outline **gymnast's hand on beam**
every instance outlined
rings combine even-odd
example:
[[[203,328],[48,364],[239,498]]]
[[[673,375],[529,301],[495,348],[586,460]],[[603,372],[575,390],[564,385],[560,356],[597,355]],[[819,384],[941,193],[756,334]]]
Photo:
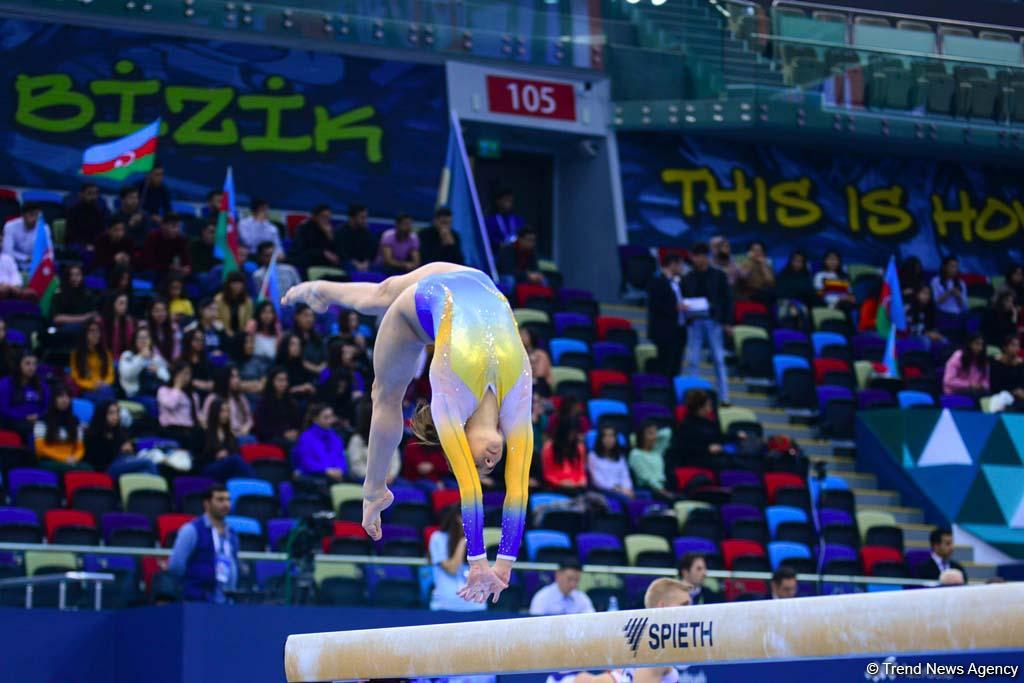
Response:
[[[385,487],[379,492],[368,493],[364,491],[363,512],[362,526],[370,538],[375,541],[379,541],[382,537],[381,522],[381,513],[391,505],[394,499],[392,492]]]
[[[317,313],[324,313],[328,309],[329,303],[323,296],[320,290],[318,281],[300,283],[290,288],[284,295],[281,300],[282,305],[294,305],[300,303],[305,303]]]
[[[484,558],[471,562],[466,584],[458,591],[458,595],[469,602],[484,603],[493,595],[493,602],[497,602],[498,598],[503,590],[508,587],[507,581],[499,577]]]

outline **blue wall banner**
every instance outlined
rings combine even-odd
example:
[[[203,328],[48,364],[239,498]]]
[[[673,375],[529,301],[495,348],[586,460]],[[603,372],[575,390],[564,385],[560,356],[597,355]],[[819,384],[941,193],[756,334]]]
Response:
[[[846,263],[863,262],[883,266],[894,250],[902,257],[917,255],[928,269],[936,269],[943,255],[958,254],[966,271],[999,272],[1024,254],[1024,189],[1016,173],[957,164],[899,158],[878,158],[818,153],[809,150],[739,142],[713,138],[625,132],[617,136],[629,243],[644,246],[684,246],[724,233],[740,249],[755,238],[766,242],[778,268],[790,251],[800,248],[817,263],[827,249],[839,249]]]
[[[365,203],[376,216],[405,210],[425,220],[432,212],[448,128],[444,69],[440,66],[365,59],[258,44],[242,44],[59,25],[0,18],[0,45],[9,66],[0,75],[0,144],[6,152],[0,159],[0,182],[30,187],[75,189],[84,148],[122,137],[159,117],[164,119],[156,158],[165,165],[172,193],[179,199],[201,200],[208,190],[220,187],[226,166],[233,165],[240,194],[245,197],[259,196],[285,208],[306,209],[321,201],[340,208],[350,202]],[[118,184],[105,180],[108,191]]]

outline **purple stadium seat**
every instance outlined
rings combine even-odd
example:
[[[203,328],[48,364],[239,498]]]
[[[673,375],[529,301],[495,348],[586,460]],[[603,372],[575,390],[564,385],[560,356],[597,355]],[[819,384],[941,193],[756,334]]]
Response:
[[[631,411],[634,423],[638,428],[643,425],[646,421],[651,420],[661,421],[666,420],[672,421],[672,413],[667,407],[660,404],[645,402],[637,402],[632,405]]]
[[[721,506],[719,510],[723,526],[728,531],[735,522],[741,519],[763,519],[763,513],[757,508],[751,505],[732,503],[728,503]]]
[[[354,271],[349,274],[352,282],[365,282],[378,283],[383,281],[386,277],[383,273],[372,271]]]
[[[413,504],[427,504],[427,497],[425,492],[420,489],[408,486],[396,486],[391,489],[394,496],[394,504],[412,503]]]
[[[0,301],[0,316],[5,318],[16,315],[40,315],[39,303],[14,299],[5,299]],[[105,289],[104,285],[101,289]]]
[[[633,499],[628,501],[628,508],[631,524],[635,526],[638,519],[648,514],[656,514],[666,509],[666,505],[657,501],[640,499]]]
[[[505,496],[505,491],[487,491],[483,493],[483,505],[485,509],[490,508],[498,508],[503,507]]]
[[[855,359],[866,359],[870,360],[880,358],[884,353],[886,342],[881,336],[873,332],[864,332],[853,337],[852,342]]]
[[[287,568],[287,563],[282,561],[274,560],[257,560],[252,563],[253,578],[257,586],[264,587],[270,580],[280,576],[284,576]]]
[[[854,524],[852,517],[846,511],[842,510],[828,508],[824,508],[818,511],[818,518],[820,529],[830,524],[838,524],[850,526]]]
[[[364,571],[367,587],[371,590],[376,587],[378,582],[387,580],[392,581],[415,581],[415,577],[413,567],[400,565],[387,565],[380,564],[376,565],[364,565]]]
[[[280,550],[279,545],[287,536],[297,523],[297,520],[292,518],[274,518],[267,521],[267,531],[268,539],[271,549],[275,551]]]
[[[403,525],[397,525],[383,524],[381,529],[382,533],[382,538],[379,543],[392,540],[406,540],[421,541],[423,536],[422,531]]]
[[[14,346],[24,346],[27,341],[26,335],[20,330],[9,328],[7,331],[7,341]]]
[[[760,486],[761,480],[759,475],[748,470],[722,470],[719,475],[719,481],[721,486],[729,488],[742,485],[751,485]]]
[[[977,403],[972,397],[956,394],[950,394],[940,396],[940,403],[941,407],[953,410],[977,410]]]
[[[82,567],[83,571],[90,572],[109,572],[111,571],[122,572],[134,575],[138,570],[135,557],[123,555],[106,555],[88,554],[82,557],[83,562]]]
[[[688,536],[674,538],[673,544],[673,548],[677,557],[681,557],[687,553],[696,552],[706,554],[718,554],[719,552],[717,545],[714,541],[705,538]]]
[[[115,512],[109,512],[102,515],[101,522],[101,527],[105,542],[110,544],[112,535],[116,530],[127,529],[137,529],[149,531],[153,530],[152,524],[149,518],[145,515],[133,513]]]
[[[593,321],[585,315],[579,313],[565,312],[558,312],[553,315],[553,320],[556,334],[561,336],[568,327],[574,326],[593,327]]]
[[[585,532],[576,535],[576,543],[579,557],[582,562],[586,563],[589,555],[594,549],[611,549],[620,550],[623,548],[622,541],[615,536],[605,533]]]
[[[37,514],[32,510],[24,508],[14,507],[0,507],[0,526],[17,525],[39,525],[39,520]]]
[[[294,491],[294,487],[292,483],[288,481],[285,481],[278,484],[278,493],[281,504],[281,509],[287,511],[289,505],[295,494]]]
[[[930,343],[928,339],[923,337],[913,336],[914,337],[897,338],[895,350],[897,357],[908,352],[919,351],[928,352],[930,349]]]
[[[562,303],[565,304],[573,300],[593,300],[593,293],[587,290],[568,288],[562,288],[559,292],[559,296]]]
[[[882,389],[865,389],[857,393],[858,409],[865,410],[873,408],[896,407],[897,405],[895,398],[889,392]]]
[[[780,328],[773,331],[772,335],[774,348],[777,353],[783,352],[784,345],[791,342],[795,343],[809,344],[808,336],[796,330]]]
[[[638,373],[632,375],[631,379],[635,391],[638,395],[643,389],[652,387],[671,388],[671,383],[667,378],[662,375],[656,374]]]
[[[931,553],[930,549],[912,549],[906,551],[905,556],[906,564],[909,570],[911,576],[916,575],[917,569],[922,563],[931,559]]]
[[[602,363],[608,356],[621,355],[632,357],[632,353],[623,345],[615,342],[600,341],[594,343],[591,348],[596,367],[602,367]]]
[[[819,561],[819,571],[831,561],[836,560],[849,560],[858,561],[858,554],[856,550],[847,546],[841,545],[826,545],[821,549]]]
[[[9,492],[12,498],[21,486],[30,485],[34,485],[58,487],[58,479],[55,473],[45,470],[30,468],[16,468],[9,471],[7,480],[8,484]]]
[[[820,410],[824,410],[829,401],[836,399],[847,400],[853,400],[853,394],[848,388],[835,385],[823,385],[817,387],[817,395]]]
[[[174,479],[172,486],[174,501],[176,508],[180,509],[183,501],[185,497],[191,494],[204,492],[216,482],[208,477],[182,476]]]

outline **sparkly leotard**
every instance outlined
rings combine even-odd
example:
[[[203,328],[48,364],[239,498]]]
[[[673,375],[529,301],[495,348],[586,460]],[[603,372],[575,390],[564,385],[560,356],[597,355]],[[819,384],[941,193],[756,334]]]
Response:
[[[488,390],[493,392],[499,407],[499,427],[506,439],[505,471],[506,489],[498,557],[513,560],[517,557],[524,529],[529,472],[533,449],[533,433],[531,417],[532,379],[530,364],[508,302],[486,275],[474,269],[427,276],[416,285],[415,299],[418,318],[428,336],[434,339],[435,349],[429,377],[432,389],[431,413],[440,441],[460,490],[468,561],[486,557],[483,535],[484,517],[480,479],[465,433],[465,425]]]

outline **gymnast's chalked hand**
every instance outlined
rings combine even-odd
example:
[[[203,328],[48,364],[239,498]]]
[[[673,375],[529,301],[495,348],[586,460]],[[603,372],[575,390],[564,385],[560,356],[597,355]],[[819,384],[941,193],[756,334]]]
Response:
[[[317,313],[322,313],[327,310],[329,303],[323,296],[317,282],[304,282],[290,288],[281,299],[282,305],[294,305],[300,303],[305,303]]]
[[[500,579],[485,559],[470,562],[470,568],[467,578],[467,583],[458,591],[458,595],[469,602],[484,603],[493,595],[493,602],[497,602],[502,591],[508,587],[508,583]]]
[[[386,488],[382,492],[373,494],[364,494],[363,509],[363,517],[362,526],[370,538],[375,541],[379,541],[382,537],[381,520],[381,513],[391,505],[394,499],[392,492]]]

